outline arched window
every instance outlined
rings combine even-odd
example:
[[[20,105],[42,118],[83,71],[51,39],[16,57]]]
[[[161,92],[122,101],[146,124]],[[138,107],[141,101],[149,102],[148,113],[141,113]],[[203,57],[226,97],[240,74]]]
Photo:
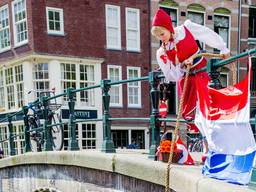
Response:
[[[214,31],[220,35],[224,40],[226,43],[227,47],[230,47],[229,43],[230,35],[230,24],[231,16],[230,18],[231,11],[225,8],[218,8],[214,10]],[[217,50],[213,50],[216,52],[217,52]]]
[[[203,5],[197,4],[190,4],[189,6],[188,4],[187,11],[187,18],[191,20],[193,22],[201,25],[205,25],[205,7],[201,6]],[[200,43],[198,40],[197,42],[200,47],[200,49],[203,49],[204,47],[203,43]]]

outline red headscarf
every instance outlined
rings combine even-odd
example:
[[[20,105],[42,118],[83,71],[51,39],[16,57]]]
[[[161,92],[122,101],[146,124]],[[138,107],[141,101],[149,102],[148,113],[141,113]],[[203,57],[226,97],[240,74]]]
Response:
[[[159,26],[163,27],[167,29],[172,33],[174,33],[174,29],[172,23],[171,17],[163,10],[162,9],[158,9],[158,10],[155,15],[152,22],[152,26]]]

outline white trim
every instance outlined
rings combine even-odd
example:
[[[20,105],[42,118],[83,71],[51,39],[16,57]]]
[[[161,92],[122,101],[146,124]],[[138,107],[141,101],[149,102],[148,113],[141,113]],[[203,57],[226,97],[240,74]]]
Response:
[[[120,12],[120,6],[116,6],[107,4],[105,5],[105,9],[106,25],[106,45],[107,49],[121,50],[121,29]],[[117,41],[117,46],[114,46],[109,43],[108,36],[109,31],[108,30],[109,25],[108,16],[108,10],[109,8],[116,9],[117,11],[118,18],[116,19],[118,19],[118,23],[116,24],[119,26],[116,26],[118,31],[116,32],[118,32]]]
[[[231,49],[231,45],[230,47],[231,43],[231,16],[227,14],[213,13],[213,17],[216,16],[214,15],[219,16],[224,16],[229,18],[229,23],[228,36],[229,36],[228,39],[228,46],[227,44],[228,47],[226,48]],[[214,18],[213,18],[213,22],[214,22]]]
[[[125,8],[126,14],[126,47],[127,51],[133,51],[140,52],[141,50],[140,41],[141,43],[140,36],[140,9],[132,8],[125,7],[127,8]],[[138,29],[132,29],[137,31],[137,46],[136,48],[132,47],[128,47],[128,37],[127,39],[128,35],[127,36],[128,32],[128,17],[129,19],[128,15],[128,11],[131,11],[136,13],[137,17],[137,24],[136,28]]]
[[[21,1],[24,1],[22,0],[16,0],[12,1],[12,14],[13,28],[14,44],[14,48],[19,47],[23,45],[28,43],[28,38],[29,38],[28,34],[29,36],[28,29],[27,14],[26,4],[26,0],[24,0],[25,16],[25,20],[24,22],[26,23],[27,39],[20,42],[17,42],[17,33],[15,20],[14,5],[15,4]]]
[[[123,107],[123,95],[122,84],[118,84],[120,85],[114,85],[114,86],[119,88],[119,103],[111,103],[110,101],[110,107]],[[114,69],[118,69],[119,71],[119,80],[122,80],[122,67],[119,65],[107,65],[107,76],[109,80],[110,78],[110,68]],[[110,100],[111,102],[111,97]]]
[[[1,7],[0,8],[0,12],[6,9],[7,9],[8,22],[9,36],[10,45],[6,47],[1,49],[0,47],[0,53],[2,53],[11,49],[11,41],[10,26],[10,21],[9,8],[7,3],[6,5],[5,5]],[[0,22],[0,30],[2,30],[2,26]]]
[[[141,81],[138,81],[138,104],[129,104],[129,90],[128,92],[129,86],[129,82],[127,85],[127,104],[128,108],[139,108],[143,107],[141,105]],[[135,67],[127,66],[127,80],[129,77],[129,70],[137,70],[138,72],[138,77],[135,78],[140,78],[141,76],[141,68],[139,67]]]
[[[47,29],[47,33],[50,35],[64,35],[64,24],[63,9],[51,7],[46,7],[46,15]],[[60,15],[60,31],[54,30],[52,30],[48,27],[50,27],[49,24],[49,14],[48,16],[49,11],[58,12]]]

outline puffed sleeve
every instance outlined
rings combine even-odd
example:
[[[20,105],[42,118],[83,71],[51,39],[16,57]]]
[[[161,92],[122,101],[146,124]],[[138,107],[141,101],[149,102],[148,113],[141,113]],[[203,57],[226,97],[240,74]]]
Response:
[[[162,47],[160,47],[157,51],[157,60],[158,64],[162,71],[164,75],[166,80],[169,81],[175,82],[179,80],[183,77],[184,73],[184,68],[183,70],[180,66],[180,64],[174,65],[172,63],[167,57]]]
[[[208,45],[221,51],[221,54],[226,54],[230,52],[230,51],[227,47],[227,46],[222,37],[215,32],[209,28],[202,25],[197,24],[190,21],[191,20],[186,20],[184,23],[184,27],[185,25],[190,32],[191,32],[195,39],[199,40],[199,41]]]

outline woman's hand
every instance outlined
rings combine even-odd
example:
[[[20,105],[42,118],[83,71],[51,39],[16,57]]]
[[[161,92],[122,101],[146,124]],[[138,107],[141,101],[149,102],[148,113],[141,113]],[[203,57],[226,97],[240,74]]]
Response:
[[[226,59],[230,57],[230,53],[225,53],[227,54],[222,54],[222,59]]]

